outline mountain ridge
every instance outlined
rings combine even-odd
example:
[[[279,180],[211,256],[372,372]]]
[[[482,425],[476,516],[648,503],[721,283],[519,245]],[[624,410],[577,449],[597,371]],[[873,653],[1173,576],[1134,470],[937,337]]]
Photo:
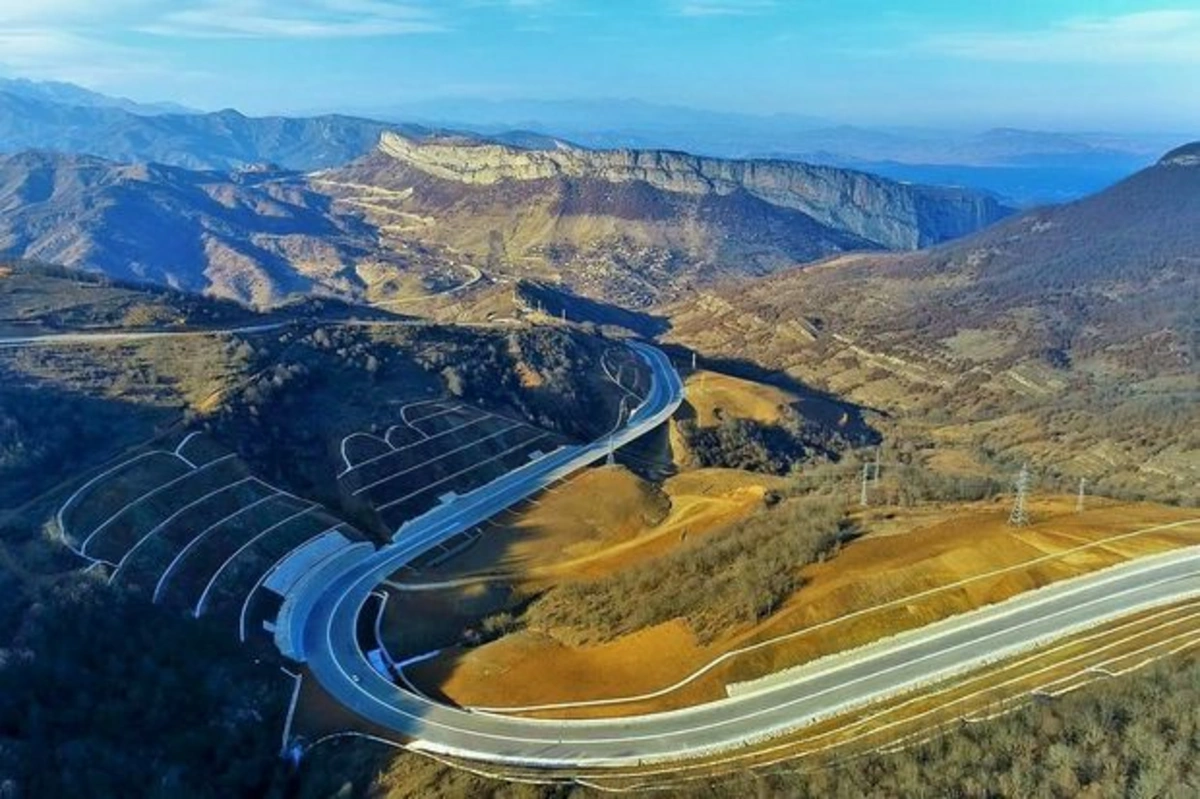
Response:
[[[671,150],[586,150],[561,143],[553,149],[519,149],[494,142],[435,137],[419,141],[391,132],[384,132],[379,148],[386,154],[440,178],[485,186],[504,180],[530,180],[560,178],[592,178],[614,183],[640,181],[669,192],[689,194],[730,194],[739,189],[773,205],[800,211],[821,223],[844,230],[888,249],[912,249],[959,236],[1005,217],[1010,211],[993,198],[978,192],[950,188],[904,185],[860,171],[782,161],[717,159]]]
[[[329,199],[308,189],[294,173],[274,171],[242,172],[196,171],[163,164],[119,164],[94,156],[31,151],[0,157],[0,252],[7,256],[85,268],[120,279],[148,282],[194,292],[207,292],[261,306],[276,305],[295,293],[335,293],[351,297],[363,287],[352,265],[375,245],[372,232],[352,218],[331,213]]]
[[[868,175],[823,167],[719,161],[675,152],[590,152],[553,139],[512,134],[515,144],[419,130],[420,139],[386,131],[373,153],[346,166],[309,173],[257,163],[238,169],[195,169],[159,162],[126,164],[90,155],[66,155],[40,149],[0,157],[0,254],[97,270],[121,279],[143,280],[267,307],[308,292],[379,301],[436,291],[473,274],[549,280],[596,299],[647,307],[690,286],[733,275],[764,274],[841,252],[906,247],[973,229],[1005,212],[997,202],[978,193],[902,185]],[[288,139],[291,121],[265,132],[258,122],[229,111],[206,116],[229,148],[252,147],[264,138]],[[176,117],[162,116],[149,121],[169,126]]]
[[[849,255],[797,270],[786,270],[752,283],[740,281],[704,290],[662,310],[672,323],[672,338],[705,354],[747,358],[807,380],[861,404],[891,412],[906,434],[933,449],[965,449],[970,462],[1032,460],[1076,479],[1084,477],[1123,497],[1153,496],[1195,502],[1200,469],[1200,383],[1196,380],[1200,341],[1200,142],[1168,152],[1158,163],[1093,196],[1063,205],[1032,210],[962,239],[915,253]]]

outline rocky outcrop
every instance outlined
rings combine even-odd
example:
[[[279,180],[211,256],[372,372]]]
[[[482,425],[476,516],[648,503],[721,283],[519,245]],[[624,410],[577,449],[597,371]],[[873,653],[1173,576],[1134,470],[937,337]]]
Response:
[[[560,144],[547,149],[527,149],[459,137],[430,138],[419,141],[389,131],[381,136],[380,151],[434,177],[482,187],[508,181],[530,181],[563,178],[588,179],[616,183],[643,182],[663,191],[692,195],[729,195],[742,191],[773,205],[802,212],[828,227],[845,231],[889,249],[914,249],[969,234],[1007,215],[1010,211],[988,195],[962,189],[910,185],[851,170],[774,160],[729,160],[701,157],[673,151],[641,150],[591,151]]]

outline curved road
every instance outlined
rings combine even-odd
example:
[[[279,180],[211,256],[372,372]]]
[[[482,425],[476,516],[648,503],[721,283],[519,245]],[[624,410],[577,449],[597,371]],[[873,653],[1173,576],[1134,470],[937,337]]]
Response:
[[[305,582],[303,596],[289,596],[284,604],[294,620],[283,628],[295,631],[282,649],[291,657],[307,661],[313,676],[341,703],[365,719],[410,738],[412,749],[492,762],[541,767],[617,766],[701,756],[781,734],[888,696],[958,674],[1133,611],[1200,595],[1200,547],[1142,560],[1039,590],[846,656],[761,689],[687,709],[635,717],[578,721],[539,720],[468,711],[442,705],[397,687],[370,667],[356,641],[357,618],[366,598],[381,581],[430,548],[487,519],[664,423],[683,400],[683,385],[664,354],[651,346],[630,344],[652,369],[653,387],[623,428],[589,445],[561,448],[403,526],[395,535],[393,543],[373,553],[333,562],[334,572]],[[157,337],[268,332],[288,325],[288,321],[223,330],[76,333],[0,339],[0,349],[51,344],[105,343]]]
[[[382,580],[432,546],[490,517],[569,473],[607,455],[611,441],[606,437],[588,446],[563,448],[399,529],[392,544],[309,585],[320,595],[305,598],[303,616],[293,621],[300,640],[292,643],[315,677],[332,696],[361,717],[411,739],[411,749],[492,762],[541,767],[617,766],[701,756],[781,734],[896,693],[948,677],[1129,612],[1200,594],[1200,548],[1144,560],[1052,586],[897,639],[791,681],[691,708],[628,718],[559,721],[513,717],[447,707],[398,687],[371,668],[356,641],[357,618],[367,597]],[[625,444],[667,420],[682,401],[682,384],[666,357],[652,346],[631,344],[655,375],[652,389],[610,446]]]

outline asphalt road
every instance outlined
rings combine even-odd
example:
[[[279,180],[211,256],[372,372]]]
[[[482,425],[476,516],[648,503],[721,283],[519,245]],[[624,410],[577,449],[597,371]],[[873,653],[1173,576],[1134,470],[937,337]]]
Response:
[[[371,590],[391,573],[438,542],[476,524],[574,470],[607,455],[607,437],[587,446],[562,449],[400,529],[391,545],[323,580],[303,622],[303,649],[312,674],[332,696],[361,717],[412,739],[411,748],[485,761],[545,767],[616,766],[701,756],[780,734],[901,691],[942,679],[1143,607],[1162,604],[1200,592],[1200,549],[1135,563],[1031,593],[959,618],[952,624],[898,639],[894,646],[867,651],[820,672],[793,681],[687,709],[629,718],[570,721],[541,720],[474,712],[442,705],[397,687],[369,666],[355,639],[357,617]],[[654,372],[653,388],[612,443],[625,444],[666,420],[682,400],[682,384],[664,355],[654,348],[633,345]]]
[[[206,336],[218,334],[254,334],[281,329],[291,324],[289,321],[220,329],[174,331],[170,330],[127,332],[116,331],[108,332],[104,331],[37,335],[32,336],[0,338],[0,349],[35,346],[110,343],[138,341],[159,338],[172,338]]]
[[[780,734],[897,693],[952,676],[1053,639],[1069,631],[1087,629],[1103,621],[1200,592],[1200,553],[1192,551],[1166,561],[1121,568],[1041,595],[1037,592],[964,618],[962,624],[933,636],[921,637],[793,682],[687,709],[624,719],[573,721],[537,720],[471,712],[440,705],[394,686],[369,667],[352,638],[358,601],[340,602],[335,596],[314,615],[325,628],[325,649],[308,664],[319,681],[345,705],[368,720],[415,739],[414,749],[487,761],[548,767],[615,766],[702,756]],[[329,587],[329,594],[356,594],[355,575],[349,575]]]

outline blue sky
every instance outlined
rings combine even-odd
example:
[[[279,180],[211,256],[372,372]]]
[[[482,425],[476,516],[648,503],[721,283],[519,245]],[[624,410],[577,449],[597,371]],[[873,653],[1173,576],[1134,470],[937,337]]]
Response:
[[[210,109],[231,106],[253,113],[388,107],[432,98],[543,99],[626,98],[720,110],[814,115],[854,123],[984,127],[1006,125],[1060,129],[1200,131],[1200,0],[1002,0],[331,0],[1,0],[0,5],[0,74],[71,81],[142,100],[168,99]]]

